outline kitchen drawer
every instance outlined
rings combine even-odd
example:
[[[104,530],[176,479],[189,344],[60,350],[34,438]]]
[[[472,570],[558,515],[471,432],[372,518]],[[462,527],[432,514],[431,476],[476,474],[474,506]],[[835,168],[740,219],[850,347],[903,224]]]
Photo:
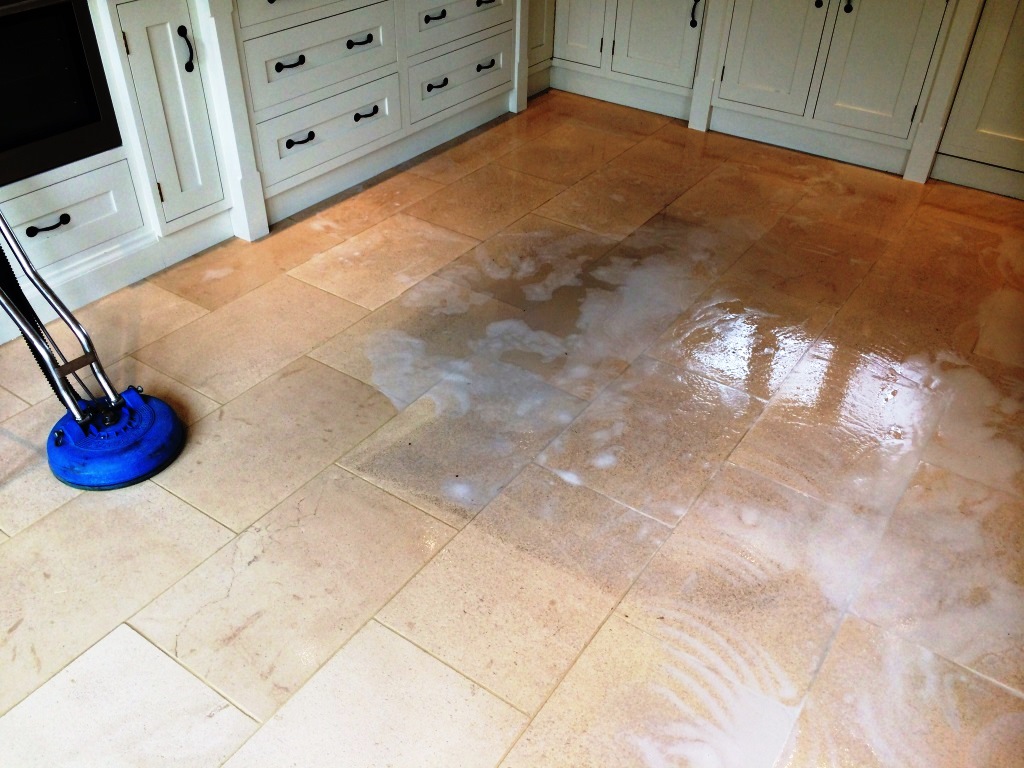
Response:
[[[247,41],[244,46],[250,90],[254,112],[396,61],[397,57],[394,30],[394,9],[392,0],[355,10]]]
[[[240,27],[245,27],[281,18],[291,14],[315,9],[333,4],[337,0],[237,0],[236,4]],[[344,4],[343,10],[348,10],[368,4],[371,0],[365,2],[350,1]]]
[[[505,85],[510,88],[513,63],[514,32],[510,31],[411,67],[408,77],[410,115],[413,123],[487,91]]]
[[[271,185],[399,130],[401,125],[399,76],[394,74],[259,124],[257,130],[264,184]]]
[[[446,3],[441,0],[406,0],[404,13],[406,37],[409,55],[442,45],[457,39],[511,20],[514,13],[514,0],[452,0]]]
[[[143,223],[127,161],[120,161],[10,200],[1,205],[3,212],[19,241],[35,266],[41,268],[141,227]]]

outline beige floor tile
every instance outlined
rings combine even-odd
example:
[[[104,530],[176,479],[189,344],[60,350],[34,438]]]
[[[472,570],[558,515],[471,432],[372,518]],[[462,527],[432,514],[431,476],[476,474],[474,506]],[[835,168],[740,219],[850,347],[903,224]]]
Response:
[[[708,131],[702,149],[702,155],[705,159],[722,161],[751,168],[764,173],[805,183],[818,182],[834,177],[839,163],[817,156],[721,133]]]
[[[12,536],[80,494],[79,490],[66,486],[55,478],[49,468],[46,455],[46,444],[54,425],[66,412],[57,400],[52,398],[24,410],[0,425],[0,529]]]
[[[571,120],[575,122],[605,131],[618,133],[637,140],[653,133],[670,122],[670,118],[657,114],[603,101],[588,98],[563,91],[551,91],[543,104],[545,109],[551,113]]]
[[[648,350],[648,355],[677,367],[683,367],[767,401],[779,390],[791,370],[810,347],[831,318],[833,310],[829,307],[793,298],[743,277],[731,279],[732,271],[695,301],[688,311]]]
[[[959,768],[964,765],[1000,768],[1019,766],[1024,747],[1024,701],[919,647],[890,636],[867,623],[852,618],[844,624],[805,705],[786,751],[778,764],[781,768],[816,768],[825,765],[847,768]]]
[[[234,237],[151,277],[148,281],[210,310],[214,310],[259,287],[319,253],[341,242],[343,235],[311,221],[297,224],[289,222],[273,226],[269,235],[259,241],[251,243]]]
[[[440,185],[451,184],[492,162],[497,161],[523,144],[540,128],[540,123],[534,119],[532,129],[522,122],[503,121],[489,124],[432,151],[422,158],[418,158],[410,164],[409,172]],[[554,124],[547,126],[547,130],[554,128]]]
[[[544,469],[531,465],[464,529],[379,615],[379,619],[430,653],[525,712],[536,712],[668,533],[667,528],[592,491],[568,484]]]
[[[671,176],[680,192],[690,187],[720,165],[720,160],[704,157],[704,146],[708,134],[689,129],[684,125],[672,122],[665,125],[611,161],[609,167],[655,177]]]
[[[862,576],[866,562],[881,537],[887,517],[819,501],[727,464],[711,483],[617,609],[618,614],[636,626],[668,642],[723,679],[731,679],[787,705],[798,705],[810,684]]]
[[[478,243],[474,240],[454,231],[399,213],[385,220],[293,270],[290,275],[368,309],[375,309],[401,294]]]
[[[547,94],[530,97],[527,110],[513,115],[508,115],[502,125],[503,129],[510,136],[523,141],[529,141],[539,137],[568,121],[569,117],[550,108],[545,101]]]
[[[341,460],[339,464],[455,527],[461,528],[474,516],[582,410],[584,402],[554,388],[519,368],[477,358],[446,374],[443,380]]]
[[[218,765],[233,753],[258,725],[126,627],[120,626],[0,720],[0,740],[4,745],[4,763],[12,766],[48,768],[55,766],[177,766]]]
[[[136,358],[221,403],[228,402],[365,315],[364,309],[283,274],[252,292],[136,353]]]
[[[264,722],[424,564],[455,532],[450,528],[334,466],[312,480],[133,618],[131,625],[247,711]]]
[[[805,194],[806,186],[799,181],[786,179],[729,163],[723,163],[690,188],[667,207],[666,213],[693,225],[714,230],[721,234],[752,243],[770,230],[789,209]]]
[[[490,237],[561,192],[564,186],[493,164],[479,169],[407,209],[408,213],[421,219],[480,240]]]
[[[604,626],[501,765],[501,768],[576,768],[580,766],[600,766],[604,768],[633,768],[637,766],[714,766],[722,768],[771,768],[782,748],[798,712],[745,688],[734,679],[719,677],[673,647],[614,616]]]
[[[341,456],[346,451],[375,430],[396,412],[392,405],[377,390],[304,356],[192,426],[182,456],[154,480],[235,531],[243,530]]]
[[[982,302],[979,312],[979,333],[978,342],[974,350],[977,354],[1010,366],[1024,368],[1024,291],[1008,288],[1004,288],[993,293]]]
[[[670,177],[652,177],[625,170],[606,167],[592,174],[537,209],[540,215],[616,239],[624,238],[657,213],[676,197],[682,189],[680,182]]]
[[[950,404],[942,416],[935,434],[925,450],[924,460],[992,487],[1024,497],[1024,375],[1024,371],[1009,369],[976,359],[970,364],[963,360],[951,359],[943,362],[937,375],[940,390],[949,394]]]
[[[859,352],[821,340],[803,357],[755,425],[732,454],[729,460],[816,498],[888,511],[901,495],[936,425],[946,399],[907,376],[898,362],[879,354]]]
[[[1010,227],[1024,234],[1024,201],[930,179],[926,186],[924,205],[955,215],[963,217],[967,222],[978,225],[991,224],[1003,227]]]
[[[571,185],[593,172],[635,144],[634,140],[621,135],[591,128],[575,123],[565,123],[505,155],[497,161],[500,165],[563,185]]]
[[[323,208],[314,216],[306,220],[310,225],[321,228],[328,233],[336,233],[337,237],[331,245],[335,245],[342,239],[354,236],[442,188],[442,184],[405,171],[382,179],[376,179],[359,186],[353,194],[334,204]],[[309,253],[307,258],[317,254]],[[318,253],[328,249],[323,247]]]
[[[122,289],[73,313],[88,332],[103,364],[109,366],[125,356],[206,314],[206,310],[149,282],[142,282]],[[33,404],[54,395],[23,340],[16,339],[0,348],[0,385],[26,401]],[[60,348],[70,360],[81,355],[81,350],[64,324],[51,323],[48,327]]]
[[[28,407],[27,403],[6,390],[0,387],[0,423],[20,412],[24,410]]]
[[[896,510],[882,544],[875,557],[854,610],[864,618],[1024,694],[1024,587],[1019,576],[1024,568],[1024,500],[992,489],[923,463]]]
[[[390,766],[416,766],[420,768],[492,768],[527,721],[525,716],[373,621],[358,634],[227,763],[226,768],[254,768],[285,765],[366,767]]]
[[[352,326],[311,353],[312,357],[373,386],[382,392],[401,410],[440,380],[445,373],[473,354],[478,341],[487,337],[489,327],[520,315],[521,311],[468,289],[434,277],[428,277],[408,291]]]
[[[559,436],[541,455],[538,461],[570,481],[585,485],[668,524],[675,525],[760,412],[761,404],[744,394],[688,372],[684,372],[648,358],[641,358],[619,379],[606,389],[563,435]]]
[[[6,627],[2,649],[4,685],[0,688],[0,713],[10,708],[228,541],[230,532],[149,481],[126,489],[80,495],[0,547],[0,626]]]

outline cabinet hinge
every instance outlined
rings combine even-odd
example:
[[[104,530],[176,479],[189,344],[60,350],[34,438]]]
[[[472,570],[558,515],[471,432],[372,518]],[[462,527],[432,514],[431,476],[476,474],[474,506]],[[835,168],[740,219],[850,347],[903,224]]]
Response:
[[[130,52],[126,33],[122,29],[122,36],[125,49],[126,55],[130,55]]]
[[[919,105],[915,105],[912,112],[911,121],[909,122],[913,123],[914,119],[915,118],[917,109]]]
[[[600,40],[599,51],[599,53],[603,53],[603,36]]]
[[[162,188],[159,182],[156,184],[158,192],[159,198],[162,203],[165,202],[162,190]]]

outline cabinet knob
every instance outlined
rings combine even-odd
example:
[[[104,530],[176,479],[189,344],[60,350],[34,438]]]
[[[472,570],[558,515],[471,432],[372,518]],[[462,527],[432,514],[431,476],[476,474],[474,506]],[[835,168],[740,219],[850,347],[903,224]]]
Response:
[[[823,0],[815,0],[814,5],[817,8],[822,8],[824,4]]]
[[[50,226],[44,227],[29,226],[25,233],[28,238],[33,238],[42,232],[51,231],[70,223],[71,219],[70,215],[66,213],[62,213],[56,223]]]
[[[305,144],[311,141],[315,138],[315,133],[310,129],[306,138],[301,140],[297,140],[289,139],[285,142],[286,149],[290,149],[297,145]]]
[[[295,68],[303,65],[306,63],[306,59],[304,55],[300,54],[297,60],[291,64],[285,64],[281,62],[277,62],[274,68],[277,73],[281,73],[285,69]]]
[[[194,50],[192,45],[187,36],[187,29],[184,25],[180,25],[177,29],[177,33],[185,42],[188,47],[188,60],[184,66],[186,72],[191,72],[195,70],[194,59]]]
[[[697,7],[700,0],[693,0],[690,17],[689,26],[692,28],[697,28],[698,24],[696,17]]]

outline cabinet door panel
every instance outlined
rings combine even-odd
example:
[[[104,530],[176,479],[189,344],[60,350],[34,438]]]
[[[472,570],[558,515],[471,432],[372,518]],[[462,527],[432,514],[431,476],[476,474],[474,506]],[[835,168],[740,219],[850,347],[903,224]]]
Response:
[[[117,7],[121,26],[128,39],[130,67],[155,172],[162,191],[164,217],[170,221],[223,198],[218,165],[200,71],[200,63],[193,27],[185,0],[137,0]],[[185,70],[190,54],[191,45],[193,70]],[[188,42],[177,33],[180,26],[185,29]]]
[[[532,66],[550,59],[553,54],[555,14],[555,0],[529,0],[528,56],[528,65]]]
[[[721,98],[760,106],[802,116],[806,109],[818,50],[829,8],[827,2],[817,9],[813,0],[736,0],[726,51],[725,70],[719,93]]]
[[[605,0],[563,0],[557,4],[555,29],[554,52],[555,57],[595,67],[601,67],[605,12]]]
[[[693,11],[693,16],[698,25],[695,29],[690,26],[690,15],[681,11],[681,3],[667,3],[662,0],[619,0],[616,13],[615,38],[611,67],[613,71],[692,88],[700,34],[700,24],[703,12],[703,3],[687,0],[685,6]]]
[[[1024,172],[1024,105],[1021,98],[1024,93],[1024,0],[988,0],[975,37],[939,150],[943,153]]]
[[[904,138],[909,134],[913,112],[918,102],[945,7],[945,0],[842,0],[828,54],[814,113],[816,119]]]

